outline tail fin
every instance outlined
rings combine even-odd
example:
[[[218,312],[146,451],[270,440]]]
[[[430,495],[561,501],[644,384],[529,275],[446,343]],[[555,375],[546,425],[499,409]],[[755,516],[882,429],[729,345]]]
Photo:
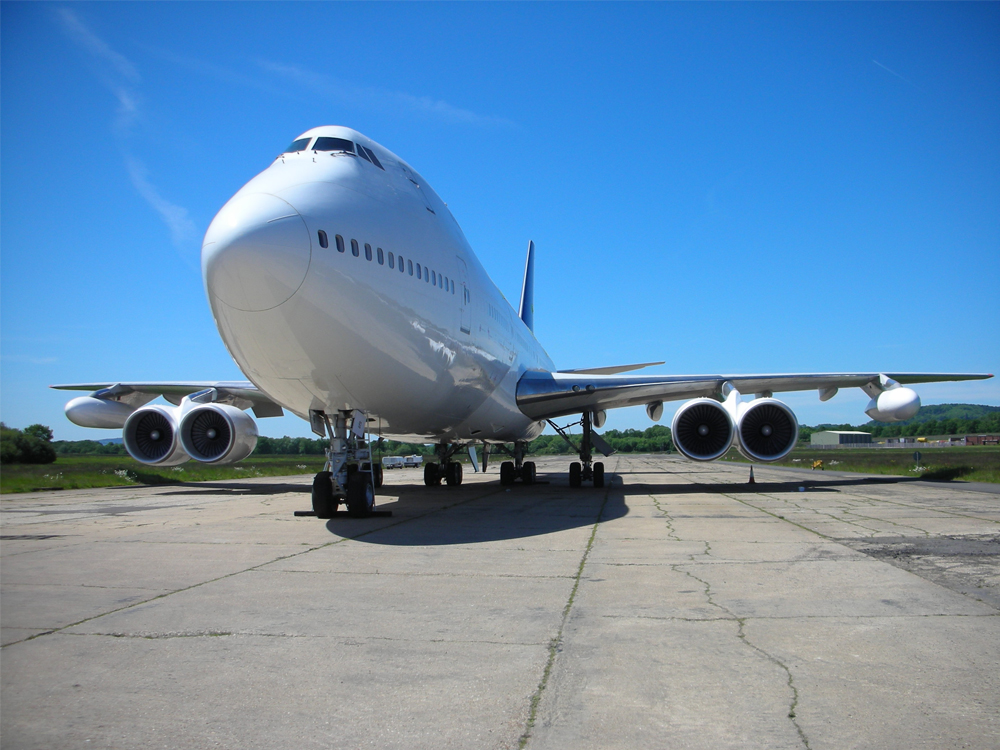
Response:
[[[534,247],[533,241],[529,241],[519,311],[519,316],[528,328],[533,332],[533,311]]]

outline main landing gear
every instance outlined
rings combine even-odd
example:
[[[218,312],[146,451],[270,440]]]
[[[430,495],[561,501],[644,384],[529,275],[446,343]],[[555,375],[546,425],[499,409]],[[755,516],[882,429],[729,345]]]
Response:
[[[576,488],[581,486],[583,481],[592,481],[595,488],[603,487],[605,483],[604,465],[602,461],[593,462],[592,449],[596,447],[603,455],[608,456],[614,451],[601,437],[594,432],[592,423],[593,417],[590,411],[583,413],[581,423],[583,431],[582,440],[580,446],[575,445],[566,433],[566,428],[561,428],[549,419],[549,423],[560,435],[579,455],[580,461],[571,463],[569,469],[569,486]]]
[[[435,453],[438,461],[424,464],[424,482],[426,486],[439,486],[443,479],[449,487],[462,485],[463,473],[462,463],[450,460],[459,451],[459,446],[442,443],[435,446]]]
[[[511,486],[519,478],[523,484],[530,485],[535,483],[536,475],[536,467],[534,461],[523,461],[525,444],[522,440],[514,443],[513,453],[504,446],[494,446],[500,450],[506,452],[515,460],[502,462],[500,468],[500,482],[502,486]]]
[[[315,515],[321,519],[331,519],[341,503],[345,504],[350,515],[357,518],[369,516],[375,510],[375,489],[382,486],[383,468],[372,460],[370,448],[364,439],[365,417],[361,411],[340,411],[335,416],[314,412],[313,417],[325,425],[329,435],[330,445],[326,452],[327,460],[325,469],[315,476],[312,489],[312,504]]]

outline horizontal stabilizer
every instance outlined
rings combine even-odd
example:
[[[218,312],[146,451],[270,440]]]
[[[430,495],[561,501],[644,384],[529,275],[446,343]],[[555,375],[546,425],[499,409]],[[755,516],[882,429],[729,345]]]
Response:
[[[634,364],[581,369],[559,370],[558,372],[562,374],[599,375],[612,375],[626,372],[630,372],[652,366],[662,365],[666,362],[661,361],[657,362],[653,362]]]

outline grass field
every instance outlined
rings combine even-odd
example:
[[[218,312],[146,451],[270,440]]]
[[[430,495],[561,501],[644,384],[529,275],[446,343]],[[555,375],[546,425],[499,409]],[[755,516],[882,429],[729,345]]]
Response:
[[[0,471],[0,493],[8,493],[117,486],[169,484],[254,477],[314,474],[322,469],[325,457],[316,455],[300,456],[265,455],[253,457],[239,464],[227,466],[213,466],[190,461],[176,467],[146,466],[124,456],[92,456],[62,455],[55,463],[46,465],[4,465]],[[775,465],[809,469],[814,460],[822,460],[826,469],[867,473],[899,475],[946,481],[953,480],[1000,483],[1000,448],[992,446],[979,447],[923,448],[919,468],[913,459],[913,451],[901,449],[821,449],[799,448]],[[721,460],[747,462],[738,452],[732,450]]]
[[[773,465],[810,469],[815,460],[822,460],[825,469],[875,474],[898,475],[945,481],[956,479],[966,481],[1000,483],[1000,447],[988,446],[929,448],[918,446],[912,449],[879,449],[857,448],[827,449],[795,448],[789,456]],[[735,450],[731,450],[722,460],[748,463],[746,459]],[[914,450],[922,453],[919,465],[913,459]]]
[[[62,455],[51,465],[6,464],[0,470],[0,493],[28,492],[41,490],[93,488],[98,487],[163,484],[270,476],[284,476],[300,474],[314,474],[322,469],[325,459],[322,455],[298,456],[294,455],[256,456],[238,464],[226,466],[213,466],[190,461],[175,467],[160,467],[144,465],[125,456]]]

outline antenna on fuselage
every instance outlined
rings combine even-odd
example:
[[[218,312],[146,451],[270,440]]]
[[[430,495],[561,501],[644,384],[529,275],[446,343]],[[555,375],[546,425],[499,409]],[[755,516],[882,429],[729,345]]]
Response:
[[[534,268],[534,245],[533,241],[529,241],[519,309],[519,316],[528,328],[533,332],[533,290]]]

